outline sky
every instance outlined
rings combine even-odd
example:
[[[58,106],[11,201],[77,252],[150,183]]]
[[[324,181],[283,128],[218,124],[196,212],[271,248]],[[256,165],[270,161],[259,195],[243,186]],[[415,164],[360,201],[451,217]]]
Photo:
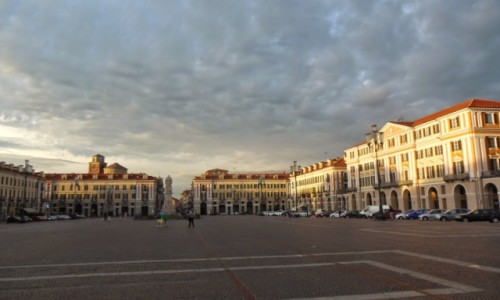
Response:
[[[288,172],[294,161],[303,166],[343,155],[345,149],[363,140],[372,123],[382,127],[387,121],[402,120],[411,121],[473,98],[500,99],[500,1],[423,0],[413,1],[227,0],[181,1],[159,0],[0,0],[0,161],[22,166],[27,158],[35,170],[47,173],[86,173],[92,156],[101,153],[109,165],[116,162],[127,168],[129,173],[146,173],[152,176],[172,176],[174,197],[190,187],[192,178],[214,167],[232,172]]]

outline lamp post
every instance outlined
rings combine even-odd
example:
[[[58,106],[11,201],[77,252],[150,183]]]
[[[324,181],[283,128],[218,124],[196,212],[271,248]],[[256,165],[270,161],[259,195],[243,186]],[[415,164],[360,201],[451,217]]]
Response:
[[[28,174],[32,172],[32,167],[33,166],[29,165],[29,160],[25,160],[24,175],[24,182],[23,199],[23,203],[20,205],[21,209],[25,208],[27,199],[27,180]]]
[[[297,181],[296,179],[298,170],[300,169],[300,166],[297,166],[297,161],[293,161],[293,165],[291,166],[290,167],[291,173],[293,173],[294,179],[294,194],[295,210],[298,211],[297,188]]]
[[[385,220],[385,216],[383,210],[383,206],[381,196],[381,186],[379,169],[378,156],[378,150],[383,147],[383,132],[381,132],[377,129],[377,125],[373,124],[371,127],[371,132],[367,133],[366,136],[368,146],[371,147],[373,144],[375,155],[375,160],[376,176],[378,193],[379,203],[379,219]]]
[[[262,210],[263,199],[263,197],[262,190],[263,186],[265,183],[263,176],[260,176],[258,181],[258,185],[260,189],[260,204]]]

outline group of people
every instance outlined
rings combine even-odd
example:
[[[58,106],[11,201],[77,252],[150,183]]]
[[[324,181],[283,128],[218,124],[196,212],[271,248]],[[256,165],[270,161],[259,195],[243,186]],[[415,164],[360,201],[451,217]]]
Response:
[[[157,227],[164,227],[166,223],[169,218],[168,217],[163,211],[159,211],[157,215]],[[193,210],[188,210],[186,214],[186,216],[188,220],[188,226],[189,228],[193,227],[194,228],[195,227],[194,220],[195,214]]]

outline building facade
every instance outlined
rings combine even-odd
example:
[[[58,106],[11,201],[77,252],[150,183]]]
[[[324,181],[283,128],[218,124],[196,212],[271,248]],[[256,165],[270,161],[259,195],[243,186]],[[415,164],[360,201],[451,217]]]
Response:
[[[91,217],[98,217],[106,215],[117,216],[127,215],[132,216],[153,216],[164,204],[164,188],[162,179],[141,173],[128,173],[127,169],[117,163],[107,166],[104,156],[98,154],[93,156],[89,166],[89,172],[81,174],[70,173],[64,174],[45,174],[46,183],[45,196],[47,200],[44,206],[46,214],[65,214],[70,215],[76,213]]]
[[[388,122],[379,131],[375,128],[364,142],[346,149],[345,157],[348,179],[347,191],[344,195],[350,210],[361,209],[368,205],[388,204],[401,210],[426,208],[430,209],[439,208],[443,209],[464,208],[474,209],[483,208],[499,209],[498,189],[500,182],[500,102],[480,99],[472,99],[411,122]]]
[[[196,212],[203,215],[208,214],[255,214],[262,211],[271,211],[288,209],[287,204],[287,185],[289,174],[285,173],[240,174],[231,174],[226,170],[216,169],[206,171],[203,175],[193,178],[193,185],[192,204]]]
[[[41,207],[44,184],[43,172],[36,173],[33,167],[30,165],[27,159],[24,166],[22,165],[16,166],[12,164],[8,164],[4,162],[0,162],[0,220],[5,220],[7,215],[18,215],[23,213],[23,211],[28,210],[31,212],[40,211]]]
[[[291,168],[288,185],[290,208],[295,211],[315,211],[320,209],[330,211],[334,210],[345,209],[347,205],[346,200],[343,196],[347,187],[347,182],[346,165],[343,157],[320,162],[301,168],[300,165],[297,169],[295,163]]]

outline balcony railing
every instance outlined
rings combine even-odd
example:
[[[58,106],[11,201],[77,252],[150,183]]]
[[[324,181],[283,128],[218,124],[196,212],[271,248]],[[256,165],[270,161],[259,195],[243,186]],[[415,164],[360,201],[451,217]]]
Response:
[[[482,177],[485,178],[500,177],[500,170],[493,170],[491,171],[486,171],[482,172]]]
[[[404,181],[390,182],[385,182],[380,184],[381,188],[385,188],[398,187],[406,185],[413,185],[413,181],[411,180],[402,180]],[[379,188],[375,185],[374,184],[374,189],[378,189]]]
[[[445,175],[443,179],[445,180],[443,181],[449,182],[461,180],[461,181],[465,180],[469,180],[470,178],[470,177],[469,173],[460,173],[462,174],[457,174]]]
[[[350,188],[346,188],[344,191],[346,192],[344,193],[357,192],[358,188],[356,187],[348,187]]]

